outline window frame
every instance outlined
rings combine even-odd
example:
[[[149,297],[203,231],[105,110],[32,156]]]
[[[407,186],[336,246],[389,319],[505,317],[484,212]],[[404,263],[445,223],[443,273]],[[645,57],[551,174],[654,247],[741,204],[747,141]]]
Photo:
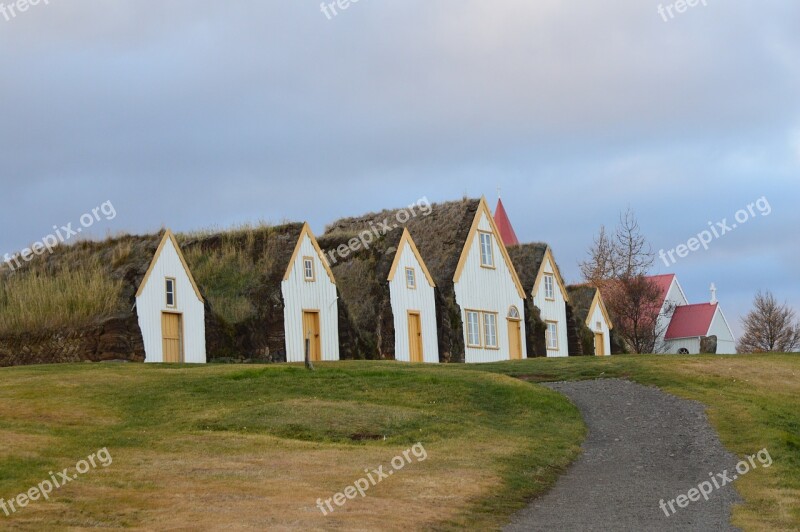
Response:
[[[304,256],[302,260],[303,274],[305,282],[316,282],[316,270],[314,261],[312,256]],[[311,267],[311,277],[308,276],[308,270],[306,267],[307,263],[310,263]]]
[[[549,351],[556,351],[560,350],[559,333],[558,325],[559,325],[557,321],[553,321],[547,320],[546,323],[547,327],[546,332],[546,349]],[[550,343],[548,340],[548,338],[555,340],[555,347],[551,347]],[[551,325],[555,327],[555,334],[550,334],[550,327]]]
[[[482,339],[483,341],[483,334],[481,326],[482,318],[482,311],[469,309],[465,309],[466,344],[468,348],[472,348],[483,349]],[[471,326],[470,315],[473,314],[477,317],[476,323],[478,344],[470,343],[472,338],[471,331]]]
[[[496,350],[500,350],[499,338],[498,313],[486,311],[488,312],[482,312],[482,319],[483,333],[482,338],[484,349]],[[486,318],[490,316],[494,318],[494,345],[490,345],[488,339],[488,330]]]
[[[546,301],[556,301],[556,285],[555,274],[545,273],[543,277],[544,297]],[[551,295],[548,295],[548,279],[550,282],[550,289],[549,291]]]
[[[177,309],[178,304],[177,301],[177,282],[176,278],[172,277],[165,277],[165,283],[164,287],[165,291],[165,307],[169,309]],[[172,296],[172,304],[169,303],[169,299],[170,293]],[[171,292],[168,287],[169,287],[170,282],[172,286]]]
[[[416,272],[415,268],[411,267],[406,267],[405,270],[406,286],[408,289],[415,290],[417,289],[417,279]],[[409,272],[412,275],[409,278]]]
[[[478,234],[480,261],[481,267],[487,269],[496,269],[496,261],[494,251],[494,237],[493,232],[478,230]],[[488,237],[489,241],[488,249],[489,253],[489,257],[491,260],[491,264],[484,263],[484,237]]]

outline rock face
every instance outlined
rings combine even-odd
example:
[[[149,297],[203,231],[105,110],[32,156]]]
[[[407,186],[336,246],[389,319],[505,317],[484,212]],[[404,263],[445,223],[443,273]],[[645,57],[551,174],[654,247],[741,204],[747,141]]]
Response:
[[[700,354],[717,354],[717,349],[718,341],[717,336],[709,336],[701,338],[700,345]]]
[[[134,362],[143,362],[145,358],[143,341],[136,316],[111,318],[99,324],[76,330],[5,336],[0,339],[0,366],[12,366],[36,364],[66,363],[91,361],[96,362],[119,360]]]

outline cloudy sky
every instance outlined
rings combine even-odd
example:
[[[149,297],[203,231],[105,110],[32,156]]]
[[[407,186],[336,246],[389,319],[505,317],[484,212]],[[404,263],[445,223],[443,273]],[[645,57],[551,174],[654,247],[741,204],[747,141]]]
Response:
[[[613,225],[620,211],[632,206],[655,250],[674,248],[720,220],[732,227],[736,213],[764,197],[772,212],[757,215],[674,265],[657,264],[657,273],[676,271],[691,301],[707,301],[709,283],[715,282],[728,319],[735,328],[757,289],[770,289],[800,310],[800,247],[797,240],[800,216],[800,4],[791,0],[725,2],[710,0],[680,14],[655,0],[593,2],[436,0],[362,1],[325,15],[318,1],[113,1],[50,0],[22,12],[0,13],[0,180],[0,254],[15,252],[106,201],[112,201],[118,216],[96,223],[91,233],[152,231],[166,225],[180,231],[254,221],[308,220],[317,232],[337,217],[408,204],[424,196],[434,201],[484,195],[494,204],[498,187],[521,240],[550,242],[568,280],[579,281],[578,265],[600,224]]]

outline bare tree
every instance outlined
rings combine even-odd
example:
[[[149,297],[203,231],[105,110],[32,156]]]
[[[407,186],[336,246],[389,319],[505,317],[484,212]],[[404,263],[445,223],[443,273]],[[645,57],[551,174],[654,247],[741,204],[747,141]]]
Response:
[[[670,309],[662,309],[662,295],[659,289],[646,277],[655,260],[652,248],[644,235],[634,212],[630,208],[620,214],[619,224],[610,238],[603,225],[588,252],[589,258],[579,265],[586,282],[600,289],[615,326],[615,330],[629,349],[636,353],[653,353],[659,349],[658,338],[669,319],[659,319],[664,313],[671,314]]]
[[[745,330],[744,334],[737,344],[737,350],[741,353],[780,352],[791,352],[800,348],[800,322],[796,321],[794,310],[789,307],[787,303],[779,304],[771,292],[768,291],[764,293],[758,292],[753,302],[754,307],[742,321]]]
[[[647,275],[655,260],[655,255],[645,236],[641,232],[641,228],[634,212],[629,207],[625,212],[620,214],[619,224],[616,229],[615,238],[613,245],[613,263],[617,278],[629,278]]]
[[[606,229],[604,225],[600,227],[600,232],[595,238],[593,244],[588,250],[589,258],[585,261],[579,263],[580,269],[583,276],[586,281],[598,287],[602,282],[615,277],[616,269],[614,263],[615,256],[613,244],[606,233]]]

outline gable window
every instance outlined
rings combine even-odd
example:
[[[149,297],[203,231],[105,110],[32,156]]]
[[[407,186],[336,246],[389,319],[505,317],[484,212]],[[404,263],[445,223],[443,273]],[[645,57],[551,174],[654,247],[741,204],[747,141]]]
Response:
[[[315,275],[314,262],[312,257],[304,257],[303,260],[304,279],[307,281],[315,281]]]
[[[480,313],[475,311],[466,311],[467,323],[467,339],[468,347],[482,347],[481,342],[480,319]]]
[[[481,266],[488,268],[494,268],[495,264],[493,252],[493,239],[491,233],[479,232],[480,240]]]
[[[553,274],[545,274],[543,281],[544,281],[545,299],[550,300],[555,300],[555,280]]]
[[[497,336],[497,315],[493,313],[483,313],[484,331],[484,347],[492,349],[497,349],[499,346]]]
[[[596,330],[598,331],[602,331],[602,323],[599,321],[597,321],[596,324]]]
[[[546,344],[548,350],[559,350],[558,333],[558,326],[557,322],[547,322],[546,337]]]
[[[176,282],[174,278],[166,278],[165,282],[166,304],[167,308],[176,308]]]
[[[412,289],[417,289],[416,278],[416,274],[414,268],[405,268],[406,276],[406,282],[407,288]]]

